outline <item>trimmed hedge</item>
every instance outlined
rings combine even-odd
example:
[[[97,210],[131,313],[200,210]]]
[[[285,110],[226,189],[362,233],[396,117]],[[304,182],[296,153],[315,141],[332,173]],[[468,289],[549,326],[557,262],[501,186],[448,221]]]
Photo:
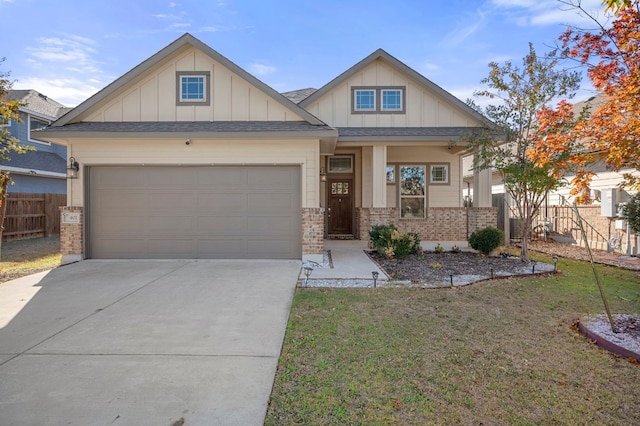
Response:
[[[371,243],[378,252],[390,259],[394,258],[398,259],[408,255],[420,252],[420,239],[418,234],[414,233],[404,233],[396,228],[394,225],[376,225],[371,228],[369,234]]]
[[[479,251],[484,254],[488,254],[490,253],[501,245],[504,237],[503,232],[493,227],[488,227],[472,233],[469,239],[469,243],[472,248]]]

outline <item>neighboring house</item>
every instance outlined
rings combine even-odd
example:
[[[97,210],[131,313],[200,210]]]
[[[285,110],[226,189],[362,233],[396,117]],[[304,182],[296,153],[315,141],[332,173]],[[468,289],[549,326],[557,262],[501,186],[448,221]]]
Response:
[[[0,160],[0,168],[10,171],[13,184],[8,186],[8,192],[39,193],[53,193],[62,194],[66,193],[66,146],[33,138],[30,131],[46,127],[70,109],[50,98],[33,90],[11,90],[8,94],[8,100],[18,100],[23,104],[19,110],[20,121],[11,120],[4,126],[10,130],[11,136],[18,138],[21,145],[27,145],[35,147],[35,151],[30,151],[24,154],[9,153],[10,160]]]
[[[62,214],[61,249],[67,260],[87,258],[265,258],[322,259],[325,238],[367,238],[370,225],[384,223],[420,233],[421,239],[435,241],[465,241],[472,230],[496,223],[495,210],[487,203],[472,209],[463,208],[461,158],[464,148],[460,135],[492,124],[468,106],[382,50],[378,50],[318,90],[310,89],[280,94],[187,33],[84,102],[49,127],[37,132],[40,139],[67,145],[68,153],[80,163],[79,178],[71,181],[66,210]],[[490,195],[489,185],[476,191]]]
[[[591,205],[580,207],[581,213],[589,228],[594,230],[594,236],[590,237],[591,245],[599,249],[607,249],[607,242],[612,239],[617,240],[623,252],[638,253],[639,244],[635,238],[628,238],[626,227],[621,225],[617,214],[621,206],[636,193],[623,186],[623,174],[628,173],[638,175],[638,171],[633,169],[623,169],[617,172],[607,169],[604,159],[605,153],[593,153],[594,161],[585,168],[596,174],[591,183]],[[548,230],[563,234],[572,234],[570,240],[582,244],[581,239],[577,234],[577,228],[570,208],[573,204],[575,197],[570,194],[574,173],[567,173],[563,178],[565,185],[549,193],[540,210],[537,221],[542,224],[548,220]],[[513,210],[509,208],[510,201],[505,192],[501,175],[493,169],[491,178],[492,182],[493,206],[499,209],[498,222],[499,226],[505,233],[507,238],[519,238],[521,230]],[[464,180],[467,185],[462,194],[472,200],[474,176],[472,170],[473,156],[468,156],[463,159]],[[575,104],[573,109],[577,115],[587,106],[593,111],[603,99],[600,95]]]

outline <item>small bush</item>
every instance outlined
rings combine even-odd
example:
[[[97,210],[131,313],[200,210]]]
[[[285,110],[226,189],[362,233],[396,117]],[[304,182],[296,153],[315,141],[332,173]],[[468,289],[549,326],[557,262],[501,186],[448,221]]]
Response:
[[[488,254],[490,253],[501,245],[503,238],[503,232],[493,227],[488,227],[472,233],[469,239],[469,243],[472,248],[479,251],[484,254]]]
[[[637,193],[632,197],[624,207],[622,216],[629,222],[630,227],[636,234],[640,233],[640,193]]]
[[[395,258],[397,259],[419,252],[420,246],[420,240],[418,235],[414,233],[408,233],[406,234],[399,230],[393,225],[376,225],[371,228],[369,235],[371,243],[375,249],[389,259]]]
[[[443,246],[439,243],[438,242],[434,249],[435,253],[444,253],[445,250]]]

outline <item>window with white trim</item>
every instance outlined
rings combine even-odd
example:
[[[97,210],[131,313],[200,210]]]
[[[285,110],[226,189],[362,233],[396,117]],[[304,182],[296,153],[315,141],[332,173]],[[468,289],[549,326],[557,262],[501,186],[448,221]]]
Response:
[[[352,113],[360,113],[364,114],[369,113],[405,113],[405,86],[399,86],[397,87],[352,87]]]
[[[177,105],[210,105],[210,99],[209,95],[210,85],[210,73],[208,72],[180,72],[176,73],[176,89]]]
[[[402,90],[398,89],[381,89],[382,97],[382,102],[381,111],[402,111],[403,107]]]
[[[369,89],[364,89],[362,90],[358,89],[354,91],[354,111],[376,111],[376,91]]]
[[[425,218],[426,202],[426,165],[401,165],[399,168],[400,190],[400,202],[401,218]]]
[[[51,122],[29,115],[28,124],[29,122],[28,131],[28,136],[29,134],[28,140],[32,142],[36,142],[41,144],[50,145],[50,142],[41,141],[36,139],[32,139],[31,135],[31,131],[47,127]]]
[[[437,165],[430,165],[430,183],[439,184],[445,184],[449,183],[448,165],[439,164]]]

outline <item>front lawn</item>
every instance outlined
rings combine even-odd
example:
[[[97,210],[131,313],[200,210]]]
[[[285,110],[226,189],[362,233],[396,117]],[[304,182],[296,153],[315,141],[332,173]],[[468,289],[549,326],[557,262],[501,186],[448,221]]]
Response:
[[[455,289],[384,288],[372,289],[323,289],[299,288],[296,292],[266,421],[266,425],[323,424],[375,425],[470,424],[480,425],[589,424],[625,425],[640,424],[640,366],[611,355],[587,341],[570,326],[583,314],[603,312],[603,306],[588,263],[560,259],[561,274],[543,277],[495,280]],[[610,267],[600,267],[613,312],[640,314],[640,281],[637,273]]]

